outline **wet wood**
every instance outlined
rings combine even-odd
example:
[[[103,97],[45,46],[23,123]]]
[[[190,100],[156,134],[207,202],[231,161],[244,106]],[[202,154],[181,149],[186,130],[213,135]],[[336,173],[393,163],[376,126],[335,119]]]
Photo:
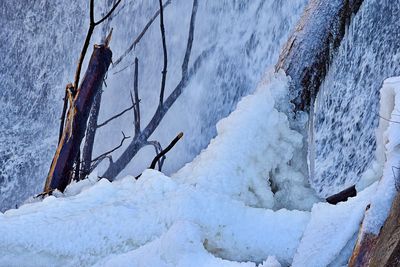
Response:
[[[79,152],[81,144],[85,134],[88,117],[96,94],[101,88],[103,80],[111,62],[112,53],[108,46],[102,45],[95,45],[92,55],[90,59],[86,73],[80,86],[75,95],[69,95],[70,101],[70,106],[67,114],[67,118],[63,132],[55,154],[45,183],[44,192],[48,192],[55,189],[63,191],[69,183],[71,178],[74,162]]]
[[[394,200],[388,217],[378,235],[367,233],[359,234],[359,238],[363,239],[358,240],[354,249],[348,265],[350,267],[395,267],[400,266],[400,194],[398,194]]]
[[[356,190],[355,185],[352,186],[342,191],[327,198],[326,199],[327,202],[331,204],[336,205],[337,203],[347,201],[349,197],[354,197],[357,195],[357,191]]]

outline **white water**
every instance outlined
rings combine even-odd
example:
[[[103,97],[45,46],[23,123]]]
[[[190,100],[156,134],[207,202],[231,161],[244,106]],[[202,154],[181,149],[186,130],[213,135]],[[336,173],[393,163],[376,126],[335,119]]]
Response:
[[[375,134],[379,119],[378,113],[379,99],[379,91],[385,79],[400,74],[400,66],[398,62],[400,51],[399,39],[400,31],[397,20],[400,15],[400,5],[388,0],[365,0],[358,13],[354,18],[336,55],[318,95],[315,106],[314,133],[315,143],[311,144],[312,154],[316,156],[311,157],[312,175],[310,182],[317,192],[323,197],[340,191],[356,183],[364,176],[371,180],[380,178],[381,168],[374,162],[376,145]]]
[[[4,210],[19,203],[31,195],[41,191],[54,151],[58,133],[58,119],[61,109],[64,84],[73,79],[74,68],[87,27],[87,4],[62,1],[41,0],[32,2],[22,1],[15,3],[4,1],[0,3],[0,22],[6,26],[0,33],[1,39],[7,41],[0,44],[0,51],[6,57],[0,68],[0,115],[0,209]],[[275,63],[281,47],[304,8],[306,0],[284,1],[279,0],[263,1],[204,1],[199,2],[192,59],[196,58],[204,50],[215,45],[214,52],[192,80],[180,99],[169,112],[152,139],[158,139],[164,146],[180,131],[185,132],[185,137],[168,156],[164,171],[171,173],[196,156],[216,133],[215,125],[218,120],[231,112],[240,98],[253,90],[267,68]],[[142,101],[142,121],[144,125],[154,112],[159,90],[162,65],[162,54],[158,21],[156,21],[136,48],[119,66],[109,71],[99,122],[129,106],[129,91],[132,86],[132,67],[118,74],[113,73],[131,64],[136,54],[140,61],[140,97]],[[172,90],[180,76],[180,68],[186,43],[192,1],[177,0],[165,9],[165,19],[169,60],[167,86],[167,93]],[[125,6],[113,20],[111,26],[115,28],[111,45],[115,58],[123,53],[157,9],[157,4],[146,1],[126,1]],[[132,114],[126,114],[123,118],[98,131],[94,155],[101,153],[119,143],[121,129],[128,135],[133,134]],[[153,149],[148,147],[128,167],[124,173],[140,172],[147,166],[154,155]],[[100,30],[93,37],[93,43],[100,41]],[[100,5],[95,13],[99,14],[105,7]],[[105,166],[101,166],[100,173]]]

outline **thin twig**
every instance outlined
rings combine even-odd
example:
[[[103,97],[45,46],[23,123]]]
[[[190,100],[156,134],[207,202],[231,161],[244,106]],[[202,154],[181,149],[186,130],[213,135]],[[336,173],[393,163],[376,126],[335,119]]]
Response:
[[[167,73],[168,57],[166,44],[165,31],[164,22],[163,7],[162,0],[159,0],[160,12],[160,29],[162,41],[163,53],[163,63],[162,78],[161,83],[159,104],[160,108],[163,104],[164,100],[164,95]]]
[[[125,140],[130,138],[130,136],[125,136],[124,132],[122,132],[123,137],[119,145],[108,151],[100,155],[91,161],[94,162],[95,162],[102,158],[108,157],[107,156],[115,151],[121,147],[122,147],[123,144]]]
[[[147,23],[143,29],[140,33],[135,39],[125,52],[116,60],[114,62],[112,67],[114,68],[115,67],[133,50],[143,37],[152,24],[156,19],[160,13],[160,8]],[[171,2],[171,0],[168,0],[168,1],[164,3],[163,8],[165,9]],[[117,73],[121,71],[116,72]],[[123,68],[124,69],[127,67]]]
[[[137,136],[139,135],[141,131],[140,114],[139,94],[138,83],[138,59],[139,58],[135,57],[135,61],[134,80],[134,100],[131,93],[131,101],[138,104],[134,105],[134,111],[135,131],[135,135]]]
[[[160,152],[161,154],[162,149],[161,144],[157,141],[148,141],[148,145],[152,145],[155,149],[156,154],[157,156]],[[158,170],[161,171],[162,169],[163,164],[166,158],[165,155],[161,157],[158,161],[158,166],[159,166]]]
[[[377,113],[378,116],[382,119],[386,121],[396,123],[400,123],[400,121],[394,121],[386,118]]]
[[[188,73],[187,74],[188,69],[188,65],[190,58],[192,47],[194,35],[194,29],[195,25],[196,17],[198,6],[198,1],[196,0],[194,0],[193,3],[191,18],[190,22],[188,39],[186,51],[182,65],[182,77],[187,77]]]
[[[129,107],[117,114],[108,119],[102,123],[98,124],[97,127],[98,128],[105,126],[107,124],[113,120],[121,116],[130,110],[134,109],[135,104],[133,104],[133,105]]]
[[[61,139],[63,132],[65,123],[65,119],[67,111],[68,103],[68,87],[72,87],[72,84],[68,84],[66,87],[65,92],[63,108],[62,113],[60,120],[59,136],[58,143],[62,140]]]
[[[34,195],[34,198],[43,197],[46,195],[51,195],[52,193],[55,189],[51,189],[47,191],[46,191],[36,195],[35,197]]]
[[[96,22],[94,22],[94,25],[96,26],[100,24],[110,16],[118,6],[121,2],[123,0],[118,0],[111,9],[103,18]],[[94,19],[92,20],[94,21]]]
[[[179,140],[183,137],[183,133],[182,132],[178,134],[168,146],[157,155],[156,156],[153,160],[149,168],[151,169],[155,169],[156,164],[159,160],[161,158],[172,149]]]
[[[111,155],[108,155],[100,159],[94,163],[90,166],[90,174],[104,159],[108,158],[111,165],[113,162],[113,160]],[[103,178],[105,177],[101,177],[99,176],[97,177]]]

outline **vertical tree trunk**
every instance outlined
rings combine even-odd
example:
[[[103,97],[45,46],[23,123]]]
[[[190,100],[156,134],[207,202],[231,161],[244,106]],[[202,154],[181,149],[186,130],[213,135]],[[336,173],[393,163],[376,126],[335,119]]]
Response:
[[[84,179],[90,172],[92,156],[94,143],[95,139],[97,124],[97,120],[99,113],[102,95],[101,88],[100,88],[95,97],[92,109],[90,115],[86,133],[86,137],[82,153],[82,163],[80,176],[80,180]]]
[[[72,102],[68,111],[66,124],[60,141],[52,162],[49,173],[46,180],[44,191],[47,192],[53,189],[57,189],[63,191],[70,181],[71,174],[73,169],[73,164],[79,152],[80,146],[85,134],[87,121],[95,96],[100,89],[105,75],[111,62],[112,53],[108,46],[100,45],[95,45],[86,73],[79,89],[74,97],[70,96]]]

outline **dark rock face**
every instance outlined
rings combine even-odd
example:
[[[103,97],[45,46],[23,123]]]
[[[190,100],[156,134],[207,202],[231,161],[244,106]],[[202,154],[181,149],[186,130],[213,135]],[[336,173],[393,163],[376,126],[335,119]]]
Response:
[[[289,39],[280,56],[276,69],[283,69],[292,79],[292,96],[295,106],[295,110],[302,110],[309,111],[310,107],[321,84],[324,79],[334,53],[342,41],[346,28],[350,21],[352,15],[358,11],[363,0],[311,0],[294,32]]]

